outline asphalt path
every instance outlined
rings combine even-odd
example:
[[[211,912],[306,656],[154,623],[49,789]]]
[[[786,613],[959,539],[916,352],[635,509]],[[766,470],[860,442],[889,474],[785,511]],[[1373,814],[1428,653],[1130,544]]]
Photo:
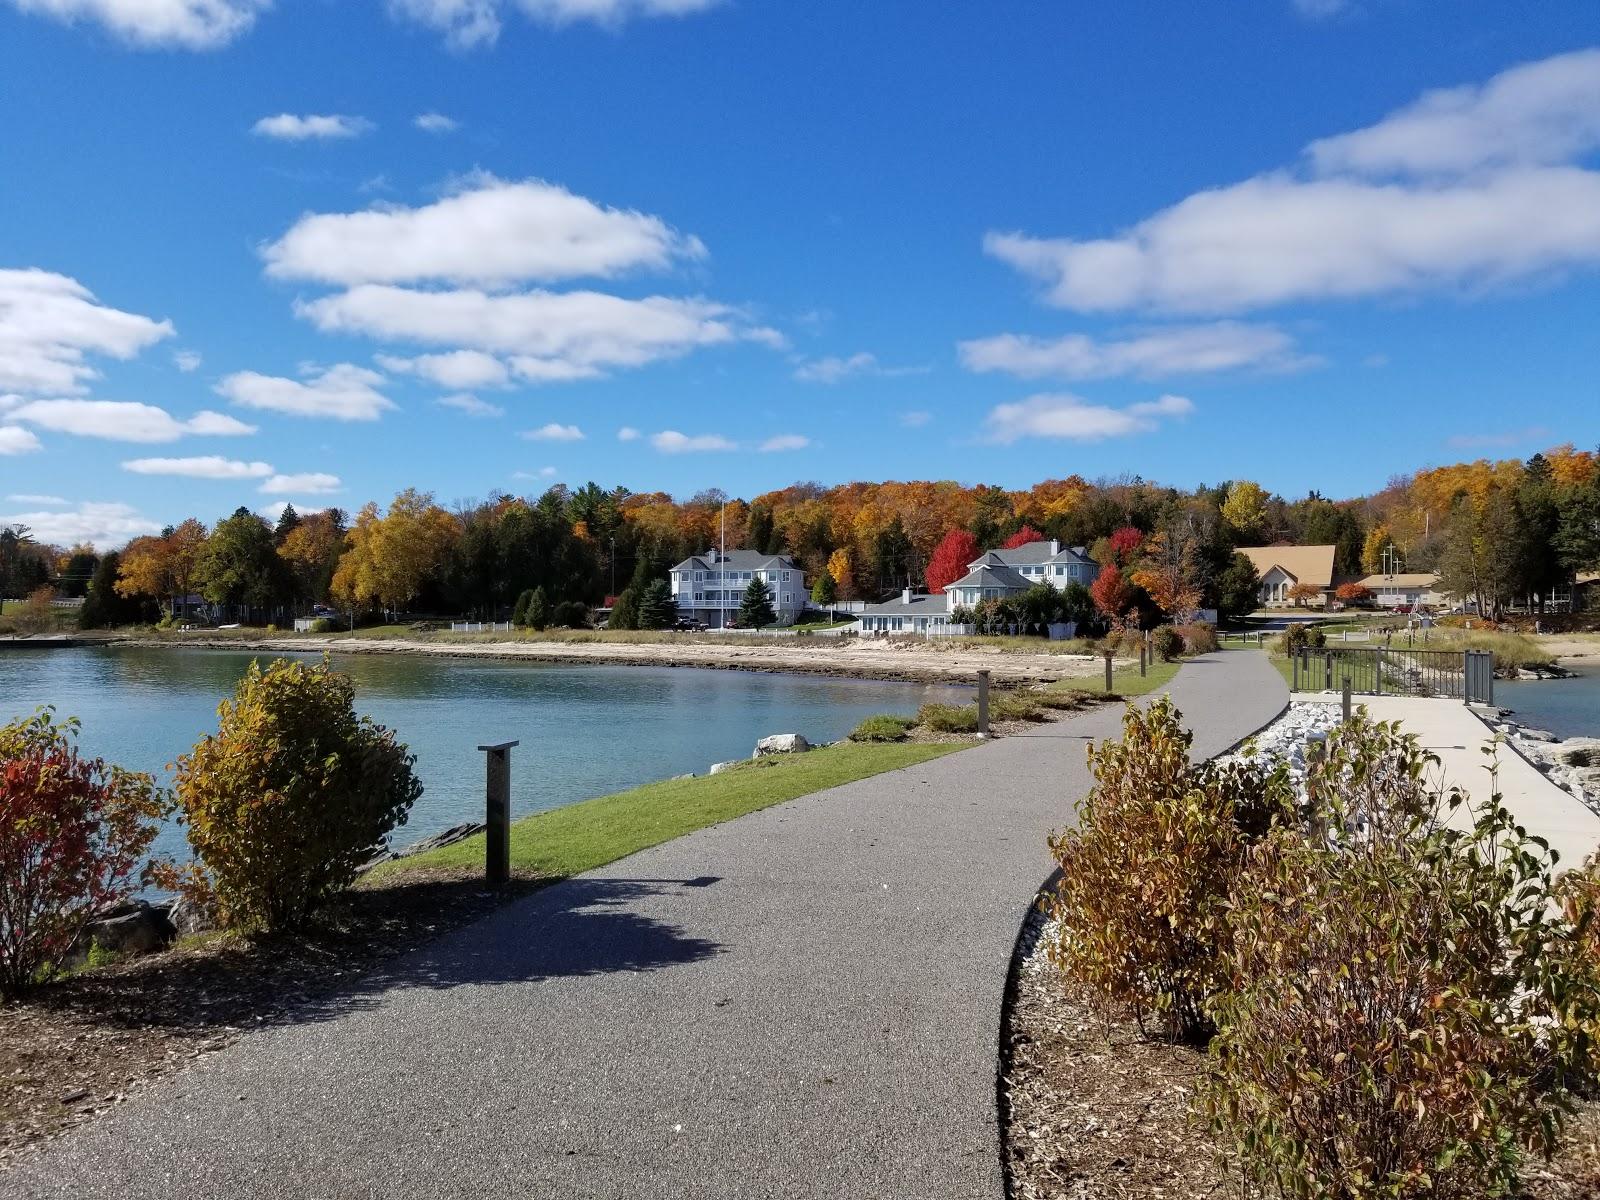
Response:
[[[341,1003],[246,1037],[0,1173],[0,1193],[8,1197],[141,1198],[590,1197],[1003,1198],[995,1083],[1001,1005],[1014,938],[1050,862],[1044,840],[1088,788],[1085,743],[1117,734],[1121,709],[1109,706],[924,764],[804,797],[673,841],[537,893],[396,962]],[[1272,719],[1288,700],[1282,679],[1258,651],[1228,651],[1188,662],[1168,688],[1195,734],[1196,757],[1219,753]]]

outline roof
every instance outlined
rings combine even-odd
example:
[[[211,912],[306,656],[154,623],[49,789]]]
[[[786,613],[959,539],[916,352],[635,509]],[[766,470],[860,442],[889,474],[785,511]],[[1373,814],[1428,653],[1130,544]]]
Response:
[[[1436,573],[1421,572],[1417,573],[1372,574],[1355,581],[1371,590],[1378,590],[1386,587],[1393,588],[1432,588],[1438,585],[1440,578]]]
[[[1264,577],[1275,566],[1296,581],[1325,589],[1332,586],[1336,546],[1331,545],[1242,547],[1238,551],[1250,559],[1258,574]]]
[[[1001,565],[991,566],[985,565],[977,567],[960,579],[946,585],[946,593],[952,588],[963,587],[976,587],[1003,588],[1013,590],[1027,590],[1036,581],[1025,578],[1012,567]]]
[[[915,616],[946,615],[949,609],[947,596],[922,593],[913,593],[908,599],[903,596],[897,596],[892,600],[880,603],[867,604],[852,616]]]
[[[753,550],[729,550],[722,554],[720,564],[717,551],[711,550],[704,554],[686,559],[672,567],[672,571],[693,570],[724,569],[739,571],[765,569],[795,570],[799,569],[790,557],[783,555],[769,555]]]
[[[1082,548],[1064,546],[1055,541],[1041,540],[1008,549],[1002,548],[988,551],[969,565],[972,569],[982,565],[1012,567],[1055,563],[1092,562]]]

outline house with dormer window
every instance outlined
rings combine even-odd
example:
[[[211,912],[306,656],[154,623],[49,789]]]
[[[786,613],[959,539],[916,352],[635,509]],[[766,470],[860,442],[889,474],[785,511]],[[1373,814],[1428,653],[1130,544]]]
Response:
[[[943,595],[905,591],[896,600],[864,606],[856,626],[861,633],[909,633],[942,634],[956,631],[951,616],[958,609],[974,609],[980,602],[1018,596],[1041,582],[1061,590],[1073,581],[1089,587],[1099,575],[1100,567],[1082,547],[1068,547],[1057,541],[1041,540],[1013,548],[988,551],[972,562],[966,575],[946,587]]]

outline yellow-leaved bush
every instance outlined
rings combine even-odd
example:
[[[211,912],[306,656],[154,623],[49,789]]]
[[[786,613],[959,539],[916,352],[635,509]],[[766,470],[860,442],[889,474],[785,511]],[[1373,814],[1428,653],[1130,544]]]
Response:
[[[276,660],[265,668],[254,661],[231,699],[219,705],[219,728],[178,760],[174,790],[200,870],[183,882],[208,890],[220,921],[230,928],[275,931],[300,926],[330,896],[347,887],[391,831],[403,823],[423,788],[412,771],[414,759],[392,732],[355,713],[353,681],[327,665]]]
[[[1292,813],[1292,793],[1285,770],[1251,759],[1194,765],[1189,758],[1191,739],[1170,699],[1163,698],[1146,708],[1130,704],[1123,719],[1123,739],[1089,746],[1089,762],[1096,784],[1078,807],[1078,825],[1049,839],[1062,876],[1048,904],[1058,932],[1048,951],[1062,970],[1104,1003],[1130,1006],[1140,1023],[1152,1015],[1172,1039],[1198,1040],[1211,1031],[1206,1005],[1220,985],[1219,956],[1228,936],[1223,908],[1251,844]]]

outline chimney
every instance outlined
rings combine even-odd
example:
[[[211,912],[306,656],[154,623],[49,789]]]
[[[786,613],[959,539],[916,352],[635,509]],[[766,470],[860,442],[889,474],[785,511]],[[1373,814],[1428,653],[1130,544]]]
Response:
[[[901,601],[903,604],[908,605],[911,603],[912,593],[912,589],[907,587],[902,590]]]
[[[1052,557],[1060,554],[1061,550],[1061,543],[1057,539],[1052,539],[1050,543]]]

